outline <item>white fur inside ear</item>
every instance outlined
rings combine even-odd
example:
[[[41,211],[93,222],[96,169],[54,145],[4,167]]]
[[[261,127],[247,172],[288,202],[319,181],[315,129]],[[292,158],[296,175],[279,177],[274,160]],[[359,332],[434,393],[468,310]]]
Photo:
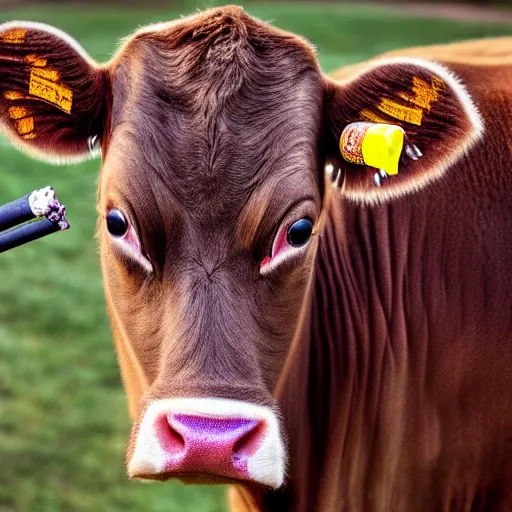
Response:
[[[419,58],[396,57],[384,59],[377,59],[368,63],[367,67],[358,72],[355,76],[341,82],[335,82],[336,86],[346,86],[358,80],[364,75],[384,66],[397,65],[410,65],[426,69],[439,77],[454,92],[471,124],[472,129],[458,149],[450,154],[434,168],[410,180],[405,184],[401,184],[391,187],[376,188],[363,191],[352,191],[344,188],[343,195],[357,203],[370,204],[379,204],[387,201],[421,189],[429,183],[443,176],[447,170],[463,157],[483,136],[485,129],[484,122],[478,108],[463,82],[452,72],[441,64]]]

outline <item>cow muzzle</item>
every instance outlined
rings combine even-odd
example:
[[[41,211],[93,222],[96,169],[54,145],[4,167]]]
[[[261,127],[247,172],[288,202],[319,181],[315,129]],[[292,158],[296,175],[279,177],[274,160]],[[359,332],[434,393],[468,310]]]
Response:
[[[163,480],[174,477],[189,481],[209,482],[240,481],[249,481],[276,489],[283,484],[286,464],[285,448],[279,429],[279,421],[274,411],[270,408],[234,400],[207,398],[167,399],[152,402],[146,410],[139,425],[135,425],[128,454],[127,469],[130,478],[153,479]]]

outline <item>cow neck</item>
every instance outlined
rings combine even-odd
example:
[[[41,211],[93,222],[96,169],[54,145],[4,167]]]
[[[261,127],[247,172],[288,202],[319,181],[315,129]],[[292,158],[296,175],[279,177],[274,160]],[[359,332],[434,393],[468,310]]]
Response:
[[[299,512],[358,510],[438,510],[453,503],[483,503],[490,499],[481,482],[512,476],[512,450],[506,433],[512,430],[512,418],[506,392],[512,387],[510,314],[507,283],[511,280],[512,241],[503,239],[502,233],[512,231],[512,219],[505,208],[506,196],[471,200],[470,189],[450,189],[449,201],[436,199],[442,188],[431,187],[432,192],[377,207],[356,207],[337,200],[328,202],[308,303],[278,394],[290,441],[290,482],[286,491],[265,496],[266,509]],[[492,342],[492,350],[481,350],[484,339]],[[490,426],[484,419],[489,417],[500,419]],[[467,163],[464,171],[473,172]],[[468,457],[473,461],[468,471]]]
[[[402,406],[410,386],[404,360],[409,357],[405,337],[391,334],[405,332],[405,319],[396,306],[401,297],[396,297],[396,285],[403,282],[394,273],[405,275],[402,249],[398,240],[393,241],[386,206],[375,210],[348,206],[335,195],[327,202],[316,267],[298,336],[292,350],[285,381],[280,390],[281,407],[288,422],[291,452],[290,483],[288,490],[269,497],[269,510],[278,506],[297,512],[307,511],[368,510],[368,496],[373,488],[377,502],[386,503],[384,482],[389,481],[389,489],[395,486],[395,466],[399,464],[403,434],[400,430],[401,419],[406,412]]]
[[[303,355],[307,367],[308,383],[303,392],[307,398],[306,417],[302,418],[307,442],[296,440],[300,450],[309,445],[308,463],[298,470],[301,474],[297,482],[309,482],[294,494],[299,498],[293,507],[294,511],[391,510],[397,505],[392,496],[402,484],[404,496],[408,485],[399,481],[401,473],[406,407],[409,392],[418,382],[411,382],[410,367],[406,362],[411,356],[408,342],[402,292],[407,264],[406,233],[401,240],[393,225],[388,207],[368,208],[353,207],[334,199],[328,206],[312,288],[307,339],[308,353]],[[419,353],[416,362],[421,367],[424,354]]]
[[[309,511],[368,510],[366,499],[371,488],[382,490],[382,480],[394,479],[392,459],[400,453],[400,418],[404,413],[396,396],[403,396],[407,386],[407,376],[399,371],[406,366],[396,359],[407,358],[404,338],[390,341],[390,331],[399,327],[391,325],[393,265],[398,263],[389,246],[389,229],[383,216],[376,217],[371,210],[347,207],[340,199],[330,201],[326,208],[325,223],[319,245],[315,272],[301,336],[295,345],[294,366],[291,366],[286,390],[281,395],[282,406],[289,423],[294,427],[289,429],[292,464],[290,470],[291,480],[288,507],[295,512]],[[384,436],[388,441],[390,429],[394,429],[394,444],[384,446],[380,440]],[[393,397],[383,412],[382,405],[387,397]],[[380,465],[380,471],[374,471],[375,465]]]

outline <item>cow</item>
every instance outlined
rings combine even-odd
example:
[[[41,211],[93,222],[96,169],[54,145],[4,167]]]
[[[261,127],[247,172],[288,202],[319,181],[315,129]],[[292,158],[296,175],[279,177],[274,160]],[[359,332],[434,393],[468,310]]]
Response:
[[[97,65],[76,41],[57,29],[39,23],[11,22],[0,26],[0,119],[8,139],[31,156],[55,162],[79,161],[101,154],[98,194],[98,238],[108,313],[133,425],[125,459],[129,478],[229,484],[232,510],[314,512],[369,511],[510,510],[512,506],[512,159],[511,39],[467,43],[399,52],[349,67],[330,77],[323,74],[310,42],[250,17],[241,7],[229,6],[204,11],[180,20],[142,28],[124,40],[109,63]],[[346,161],[339,148],[340,135],[354,122],[396,126],[418,151],[414,159],[401,156],[397,173],[376,184],[371,166]]]

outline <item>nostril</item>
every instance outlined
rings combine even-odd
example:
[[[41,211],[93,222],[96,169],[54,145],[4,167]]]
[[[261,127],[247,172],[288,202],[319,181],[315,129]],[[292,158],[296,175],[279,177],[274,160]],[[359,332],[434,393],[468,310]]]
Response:
[[[239,475],[247,474],[249,461],[264,443],[267,427],[266,421],[250,418],[228,418],[182,414],[178,413],[169,413],[159,417],[155,426],[160,446],[166,457],[165,468],[179,467],[182,472],[214,472],[227,475],[234,471]]]
[[[172,426],[168,421],[166,416],[161,416],[157,421],[156,428],[157,436],[160,444],[166,453],[171,454],[179,454],[185,450],[185,441],[182,435],[176,430]]]
[[[241,437],[233,446],[233,462],[239,462],[245,460],[256,452],[261,445],[265,434],[265,424],[262,422],[258,422],[252,429]]]

